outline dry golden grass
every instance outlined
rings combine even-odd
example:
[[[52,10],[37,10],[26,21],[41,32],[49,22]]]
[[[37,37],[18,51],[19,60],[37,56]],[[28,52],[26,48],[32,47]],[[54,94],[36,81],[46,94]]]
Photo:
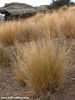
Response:
[[[74,6],[72,7],[71,7],[67,10],[69,10],[69,12],[75,13],[75,6]]]
[[[4,23],[0,25],[0,41],[3,45],[4,44],[3,46],[0,46],[0,65],[3,66],[8,66],[10,62],[8,61],[10,60],[8,54],[4,48],[2,47],[5,45],[14,45],[13,46],[16,54],[14,58],[11,59],[13,59],[16,57],[14,65],[15,77],[17,82],[22,85],[26,85],[27,84],[32,86],[38,90],[43,92],[48,90],[52,90],[54,91],[59,87],[63,80],[65,71],[65,63],[64,65],[65,59],[65,50],[63,49],[59,49],[57,45],[55,45],[50,41],[53,40],[55,38],[62,36],[66,37],[70,37],[75,36],[75,20],[74,16],[75,16],[74,10],[75,8],[68,8],[64,7],[57,11],[58,12],[54,11],[53,13],[47,14],[37,14],[37,15],[25,20],[13,21],[4,22]],[[17,42],[18,40],[18,44]]]
[[[16,57],[17,58],[17,62],[15,63],[16,77],[17,80],[20,84],[21,82],[19,81],[21,81],[33,86],[34,87],[38,90],[43,92],[51,89],[54,91],[59,87],[62,82],[65,71],[64,58],[65,54],[64,50],[59,51],[61,50],[56,49],[51,41],[41,41],[40,43],[40,41],[36,43],[35,42],[31,42],[28,44],[25,45],[27,46],[21,45],[17,45],[17,49],[18,49]]]
[[[37,23],[33,22],[27,23],[29,22],[25,23],[22,24],[20,30],[19,28],[19,33],[17,37],[17,40],[21,42],[29,42],[35,40],[36,42],[37,39],[41,39],[43,37],[43,33],[42,33],[40,28]]]
[[[19,42],[29,42],[33,40],[37,40],[43,38],[48,38],[52,39],[60,36],[70,37],[75,36],[75,17],[74,19],[75,14],[74,11],[75,7],[67,8],[66,6],[64,7],[63,7],[59,10],[56,12],[57,11],[53,11],[53,13],[47,14],[40,14],[40,13],[30,18],[29,19],[16,21],[4,22],[4,24],[1,24],[0,27],[0,41],[5,44],[9,45],[12,44],[10,45],[14,44],[15,40],[16,42],[16,38]]]
[[[19,31],[20,26],[20,22],[12,21],[8,22],[6,22],[0,26],[0,41],[4,44],[10,45],[11,43],[11,45],[14,44],[16,37]]]
[[[23,23],[20,21],[16,22],[16,21],[11,22],[13,21],[9,22],[7,22],[1,25],[0,28],[0,40],[3,44],[8,45],[13,45],[16,40],[18,40],[20,42],[24,42],[25,41],[26,42],[34,40],[36,40],[38,37],[40,40],[41,36],[41,32],[37,24],[35,23]]]
[[[45,16],[45,14],[43,13],[37,13],[36,15],[30,18],[25,20],[25,21],[32,22],[37,22]]]
[[[61,11],[67,11],[69,9],[68,6],[67,7],[66,5],[62,7],[58,10]]]
[[[68,12],[64,13],[61,17],[62,18],[59,18],[58,26],[58,30],[57,28],[59,34],[64,35],[66,37],[70,37],[75,36],[75,20],[74,16],[75,16],[72,12]]]
[[[58,35],[57,30],[57,26],[58,16],[59,15],[55,12],[51,14],[47,14],[39,21],[39,25],[42,30],[43,33],[45,37],[47,37],[51,39],[57,37]]]
[[[8,53],[6,49],[0,44],[0,68],[9,67],[10,65],[10,58]]]

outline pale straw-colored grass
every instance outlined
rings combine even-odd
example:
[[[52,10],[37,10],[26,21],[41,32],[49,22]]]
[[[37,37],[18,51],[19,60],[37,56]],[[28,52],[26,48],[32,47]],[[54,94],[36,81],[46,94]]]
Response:
[[[26,46],[22,45],[20,47],[20,45],[18,46],[17,44],[17,53],[16,57],[17,61],[14,66],[15,66],[15,70],[17,71],[17,73],[15,72],[16,74],[16,78],[19,83],[24,82],[32,86],[38,90],[43,92],[51,89],[52,90],[54,91],[59,87],[63,80],[63,78],[65,71],[65,67],[64,60],[65,54],[64,50],[60,50],[56,49],[51,41],[43,41],[39,42],[36,42],[38,43],[32,42],[28,44],[27,42]],[[20,75],[20,77],[17,77],[18,76]]]

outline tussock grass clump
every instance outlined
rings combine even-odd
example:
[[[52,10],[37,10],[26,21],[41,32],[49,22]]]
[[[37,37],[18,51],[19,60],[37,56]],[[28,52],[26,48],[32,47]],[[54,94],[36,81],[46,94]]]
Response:
[[[43,37],[43,32],[42,34],[40,27],[36,24],[38,23],[26,21],[22,22],[23,21],[9,21],[11,22],[6,22],[0,26],[0,39],[1,43],[3,43],[5,45],[14,45],[15,41],[18,40],[20,42],[29,42],[33,40],[35,40],[35,42],[38,38],[39,39]]]
[[[60,50],[62,51],[56,49],[51,41],[43,41],[41,42],[36,42],[38,43],[32,42],[31,43],[26,45],[27,46],[22,46],[20,47],[19,45],[18,51],[19,51],[16,56],[17,60],[17,64],[16,62],[15,67],[17,72],[16,77],[18,73],[19,76],[20,74],[20,78],[20,79],[19,78],[19,77],[15,79],[24,80],[22,81],[25,82],[30,85],[31,85],[37,89],[38,90],[43,92],[51,89],[54,91],[59,87],[62,82],[64,73],[65,71],[64,58],[64,54],[65,54],[63,50]],[[21,48],[20,52],[19,49],[19,48]]]
[[[58,35],[57,30],[57,26],[58,16],[59,15],[55,12],[51,14],[47,14],[39,21],[39,25],[42,30],[43,33],[45,37],[49,37],[51,39],[57,37]]]
[[[36,15],[26,20],[26,21],[31,22],[37,22],[45,16],[45,14],[43,13],[37,13]]]
[[[62,35],[63,35],[68,38],[69,37],[71,37],[75,35],[75,20],[74,16],[75,16],[73,13],[70,12],[66,13],[68,12],[64,13],[59,19],[58,28],[58,33]]]
[[[74,11],[75,13],[75,6],[71,7],[68,9],[70,13],[71,12],[75,14]]]
[[[10,58],[6,49],[0,44],[0,68],[9,67],[10,65]]]
[[[24,22],[21,26],[20,30],[19,28],[19,33],[17,37],[17,40],[20,42],[29,42],[35,40],[35,41],[39,39],[43,38],[43,34],[40,28],[37,23],[33,22],[28,22],[30,23],[26,22],[27,23]]]
[[[67,7],[66,5],[62,7],[58,10],[61,11],[67,11],[69,9],[68,6]]]
[[[12,21],[8,22],[7,22],[1,25],[0,28],[0,40],[3,44],[8,45],[13,45],[15,41],[17,35],[19,31],[18,30],[20,27],[20,22]]]

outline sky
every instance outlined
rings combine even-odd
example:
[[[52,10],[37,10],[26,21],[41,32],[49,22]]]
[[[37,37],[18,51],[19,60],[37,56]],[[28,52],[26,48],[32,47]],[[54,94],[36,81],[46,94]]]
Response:
[[[16,2],[26,3],[31,5],[34,6],[44,5],[51,4],[49,3],[53,0],[0,0],[0,7],[4,6],[5,3]],[[75,0],[70,0],[74,2],[75,2]]]
[[[42,5],[46,4],[50,4],[51,0],[0,0],[0,8],[2,5],[3,7],[5,3],[16,2],[26,3],[34,6]]]

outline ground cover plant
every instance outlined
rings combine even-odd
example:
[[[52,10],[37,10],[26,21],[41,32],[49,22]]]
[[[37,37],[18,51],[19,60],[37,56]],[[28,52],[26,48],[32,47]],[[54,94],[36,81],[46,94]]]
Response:
[[[42,91],[47,91],[47,89],[52,89],[54,91],[57,89],[62,82],[65,71],[65,66],[64,62],[65,56],[65,52],[66,51],[62,50],[61,51],[56,49],[51,41],[46,41],[46,42],[44,41],[40,42],[40,41],[36,43],[35,42],[31,42],[25,46],[21,45],[22,46],[18,48],[22,48],[21,49],[22,50],[18,51],[19,49],[17,48],[18,49],[17,52],[16,59],[17,59],[15,67],[17,73],[16,74],[16,80],[18,76],[19,75],[20,75],[20,79],[19,80],[21,79],[21,81],[26,82],[29,84],[30,84],[36,88],[38,90],[44,92]]]
[[[59,11],[54,11],[53,13],[47,14],[40,14],[40,13],[35,16],[30,18],[23,21],[24,20],[14,21],[6,22],[1,25],[0,26],[0,41],[5,44],[9,44],[7,45],[12,44],[10,45],[14,44],[15,40],[16,42],[16,39],[22,42],[29,41],[36,40],[40,38],[51,38],[49,39],[55,38],[60,36],[69,37],[75,36],[75,28],[74,26],[75,22],[74,15],[75,17],[74,10],[73,11],[74,7],[71,8],[66,8],[67,10],[60,9]]]

